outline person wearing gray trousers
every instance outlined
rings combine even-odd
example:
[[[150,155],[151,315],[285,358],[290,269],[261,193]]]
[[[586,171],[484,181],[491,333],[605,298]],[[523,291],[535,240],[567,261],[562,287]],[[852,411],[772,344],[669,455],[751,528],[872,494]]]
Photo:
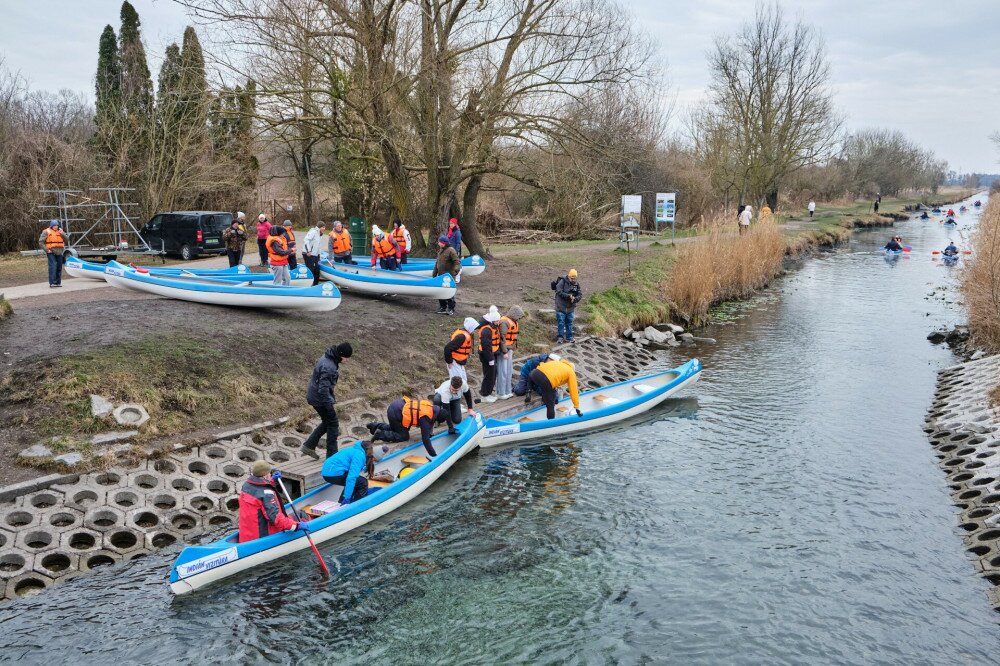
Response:
[[[523,311],[520,306],[514,305],[508,311],[506,315],[499,320],[498,325],[500,341],[500,349],[496,358],[497,376],[497,385],[496,392],[499,399],[506,399],[512,397],[513,393],[512,379],[513,359],[513,350],[512,345],[508,345],[508,338],[513,337],[516,345],[516,339],[518,322],[523,316]],[[508,336],[508,332],[513,327],[515,332],[512,336]]]
[[[273,281],[275,285],[291,286],[289,265],[285,264],[286,265],[275,266],[271,265],[270,269],[273,275]]]

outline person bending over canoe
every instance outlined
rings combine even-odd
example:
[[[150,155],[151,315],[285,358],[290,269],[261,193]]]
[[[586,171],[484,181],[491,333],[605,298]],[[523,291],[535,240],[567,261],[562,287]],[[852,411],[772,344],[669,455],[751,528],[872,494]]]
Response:
[[[514,395],[525,397],[525,404],[530,402],[532,391],[539,394],[541,393],[540,388],[533,383],[530,378],[531,372],[537,368],[540,363],[549,360],[549,354],[545,353],[533,357],[525,361],[520,370],[519,379],[513,390]]]
[[[365,497],[368,493],[368,480],[362,473],[366,473],[370,478],[374,473],[374,463],[382,459],[388,452],[388,447],[383,446],[375,447],[371,441],[359,441],[354,445],[339,451],[332,456],[326,459],[321,472],[325,481],[334,485],[342,485],[343,489],[340,499],[341,504],[345,505]]]
[[[285,530],[307,529],[305,524],[295,520],[287,515],[277,494],[270,466],[266,461],[260,460],[253,463],[250,476],[244,484],[239,495],[239,543],[250,541]]]
[[[454,426],[463,420],[462,405],[463,396],[466,403],[469,417],[475,415],[471,390],[466,380],[461,377],[453,376],[438,386],[432,398],[435,405],[441,409],[445,416],[449,434],[457,434]]]
[[[539,389],[542,400],[546,407],[547,419],[551,420],[555,418],[556,391],[561,386],[566,385],[577,415],[583,417],[580,408],[577,378],[573,365],[568,361],[555,354],[550,354],[548,360],[539,364],[537,368],[530,373],[529,378]]]
[[[952,241],[949,241],[949,244],[942,253],[944,256],[953,257],[958,255],[959,251]]]
[[[431,443],[431,436],[435,424],[448,422],[443,409],[426,400],[418,400],[405,396],[392,402],[387,409],[388,423],[380,422],[371,422],[366,425],[372,434],[372,440],[379,440],[391,443],[404,442],[409,439],[409,429],[414,426],[419,426],[424,447],[432,457],[437,455]]]
[[[903,248],[899,241],[899,237],[893,237],[884,247],[885,251],[900,252],[904,249]]]

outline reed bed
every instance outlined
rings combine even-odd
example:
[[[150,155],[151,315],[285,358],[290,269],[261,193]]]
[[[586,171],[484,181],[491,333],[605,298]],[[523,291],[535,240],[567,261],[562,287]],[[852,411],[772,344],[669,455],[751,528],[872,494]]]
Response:
[[[1000,353],[1000,197],[990,200],[981,217],[978,229],[973,236],[971,246],[975,251],[966,262],[966,267],[962,274],[961,287],[969,317],[969,327],[974,343],[992,353]]]

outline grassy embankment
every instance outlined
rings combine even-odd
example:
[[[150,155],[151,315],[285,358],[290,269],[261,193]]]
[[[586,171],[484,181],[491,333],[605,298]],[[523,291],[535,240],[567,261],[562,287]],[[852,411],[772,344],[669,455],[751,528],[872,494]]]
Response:
[[[992,353],[1000,353],[1000,201],[994,199],[989,202],[980,219],[979,226],[972,239],[971,245],[976,252],[965,261],[965,269],[962,274],[961,287],[965,304],[969,314],[969,327],[974,344]]]

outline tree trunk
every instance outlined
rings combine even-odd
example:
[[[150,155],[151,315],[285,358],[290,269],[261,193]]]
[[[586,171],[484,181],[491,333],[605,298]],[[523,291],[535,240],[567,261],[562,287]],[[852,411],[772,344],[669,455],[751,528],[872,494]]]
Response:
[[[778,191],[773,191],[767,193],[765,197],[765,201],[774,213],[777,213],[778,197]]]
[[[477,254],[486,259],[492,259],[492,256],[483,245],[476,221],[478,197],[481,184],[481,175],[474,175],[468,180],[463,197],[463,209],[459,224],[462,234],[463,242],[473,254]]]
[[[311,164],[312,152],[311,147],[306,147],[303,151],[301,161],[301,167],[299,170],[300,189],[302,194],[302,201],[306,226],[311,227],[313,223],[314,215],[313,205],[314,201],[311,177]]]

